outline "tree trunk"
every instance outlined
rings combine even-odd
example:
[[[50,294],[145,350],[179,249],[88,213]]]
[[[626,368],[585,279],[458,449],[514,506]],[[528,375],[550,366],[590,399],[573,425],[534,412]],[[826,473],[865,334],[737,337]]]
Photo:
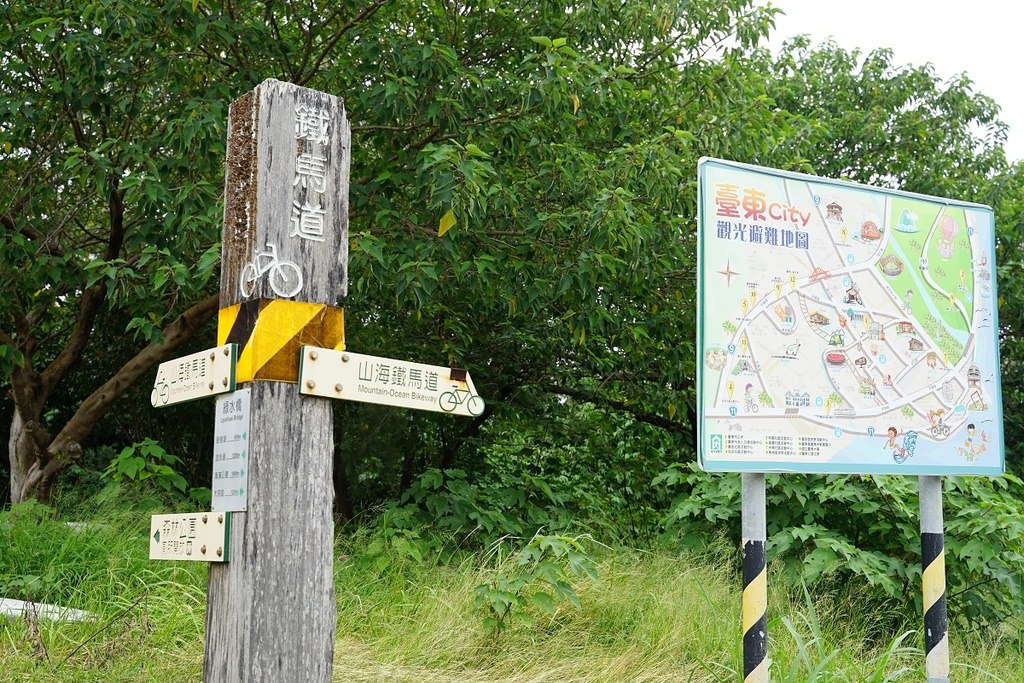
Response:
[[[409,489],[416,472],[415,462],[416,456],[415,450],[411,448],[407,448],[404,452],[398,492],[400,495]]]
[[[15,405],[9,438],[11,502],[18,503],[33,499],[45,504],[52,504],[53,486],[57,477],[67,466],[81,457],[81,446],[76,440],[63,439],[59,450],[52,450],[55,440],[45,430],[38,419],[25,419],[19,407]]]
[[[52,499],[52,478],[47,481],[40,481],[33,487],[26,489],[31,469],[39,467],[39,449],[31,433],[36,429],[37,421],[24,419],[17,405],[15,404],[11,423],[8,450],[10,457],[10,495],[12,504],[23,502],[28,499],[33,498],[49,505]]]
[[[81,442],[121,396],[151,368],[192,338],[217,311],[218,295],[214,294],[191,306],[163,330],[164,342],[149,344],[121,366],[114,375],[82,401],[75,412],[53,436],[42,427],[41,416],[50,391],[45,388],[54,386],[69,373],[74,364],[70,364],[58,375],[52,363],[44,372],[53,374],[43,382],[39,376],[27,371],[14,374],[11,379],[15,400],[8,447],[10,465],[11,503],[18,503],[28,499],[35,499],[48,504],[52,501],[52,489],[58,475],[69,465],[81,456]],[[26,364],[32,359],[26,356]]]

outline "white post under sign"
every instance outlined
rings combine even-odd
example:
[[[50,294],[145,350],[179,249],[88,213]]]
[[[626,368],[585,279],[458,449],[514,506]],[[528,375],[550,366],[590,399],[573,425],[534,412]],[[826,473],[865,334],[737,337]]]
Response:
[[[304,346],[300,355],[299,389],[301,394],[424,410],[474,417],[483,413],[485,405],[466,370],[309,346]]]

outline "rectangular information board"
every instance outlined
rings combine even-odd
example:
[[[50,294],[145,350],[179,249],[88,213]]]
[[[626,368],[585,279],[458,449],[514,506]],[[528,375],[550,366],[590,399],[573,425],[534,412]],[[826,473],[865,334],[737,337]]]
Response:
[[[249,437],[251,430],[251,388],[244,388],[218,398],[216,402],[214,425],[214,438],[211,501],[211,508],[215,511],[246,511],[248,498]]]
[[[370,355],[306,346],[302,350],[299,377],[299,390],[302,394],[453,414],[475,418],[484,412],[485,401],[477,393],[471,377],[465,369],[444,367]]]
[[[698,170],[698,364],[699,462],[707,470],[757,472],[892,473],[942,475],[1003,473],[1004,459],[994,253],[994,215],[990,207],[706,158]]]

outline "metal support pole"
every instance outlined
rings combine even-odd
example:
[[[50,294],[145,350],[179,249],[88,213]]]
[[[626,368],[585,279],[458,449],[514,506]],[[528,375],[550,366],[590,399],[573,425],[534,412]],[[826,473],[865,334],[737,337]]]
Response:
[[[765,683],[769,681],[767,656],[767,627],[766,528],[765,475],[761,473],[742,473],[742,521],[743,567],[742,624],[743,639],[744,683]]]
[[[922,578],[924,622],[925,673],[928,683],[948,683],[950,679],[947,606],[946,601],[941,479],[937,476],[919,476],[922,559]]]

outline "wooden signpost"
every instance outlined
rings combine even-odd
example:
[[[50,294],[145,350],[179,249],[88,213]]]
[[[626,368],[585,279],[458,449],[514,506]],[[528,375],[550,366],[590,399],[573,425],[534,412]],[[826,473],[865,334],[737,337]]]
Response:
[[[333,96],[269,79],[233,103],[229,111],[218,347],[160,365],[151,401],[157,407],[217,394],[211,512],[152,516],[151,559],[211,561],[208,578],[204,682],[277,682],[327,683],[331,680],[335,624],[333,569],[332,469],[334,445],[330,399],[340,398],[476,417],[485,406],[466,370],[345,352],[343,311],[334,305],[347,291],[349,128],[342,102]]]
[[[333,581],[332,461],[335,449],[330,401],[300,395],[296,389],[301,342],[334,348],[344,344],[333,306],[347,293],[347,223],[350,132],[342,101],[333,96],[269,79],[234,102],[229,111],[219,338],[239,344],[239,365],[247,368],[237,381],[251,381],[249,402],[251,430],[247,435],[247,510],[231,513],[231,562],[210,566],[207,601],[204,679],[207,683],[291,681],[326,683],[331,679],[335,624]]]

